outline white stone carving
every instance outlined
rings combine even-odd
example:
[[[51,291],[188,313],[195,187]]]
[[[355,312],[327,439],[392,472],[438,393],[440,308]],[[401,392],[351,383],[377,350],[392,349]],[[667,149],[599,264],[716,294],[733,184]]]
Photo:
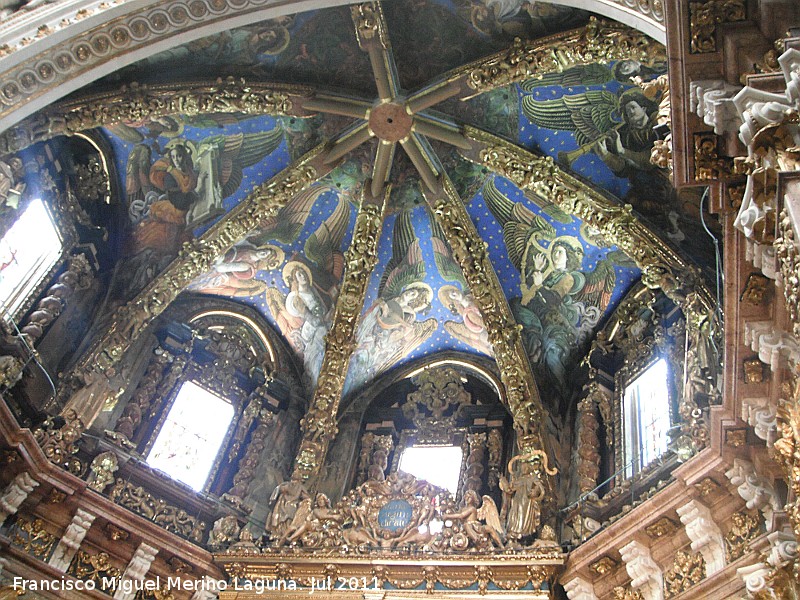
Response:
[[[96,517],[96,516],[82,509],[77,509],[71,523],[67,528],[65,532],[48,562],[52,566],[61,572],[65,572],[79,548],[88,530]]]
[[[217,600],[219,595],[217,589],[217,582],[209,576],[205,576],[202,583],[192,596],[190,600]]]
[[[769,528],[774,511],[781,510],[782,504],[777,495],[774,488],[770,482],[756,473],[753,464],[741,459],[734,459],[733,468],[726,472],[726,476],[737,489],[738,493],[745,501],[748,509],[759,509],[762,513]]]
[[[719,527],[713,519],[709,508],[696,500],[692,500],[676,510],[691,542],[692,551],[700,552],[706,563],[706,577],[708,577],[725,567],[725,544],[724,537]]]
[[[788,361],[795,363],[800,362],[800,346],[794,336],[785,332],[775,329],[773,321],[758,321],[745,323],[745,331],[744,340],[754,352],[758,353],[759,360],[769,365],[773,372],[777,372]]]
[[[122,581],[142,582],[159,550],[143,542],[139,546],[127,566],[123,574]],[[132,600],[137,592],[136,586],[132,585],[130,586],[118,586],[113,597],[116,600]],[[133,588],[127,591],[128,587]]]
[[[570,600],[598,600],[598,598],[594,592],[594,589],[592,584],[581,578],[575,578],[564,584],[564,588],[569,599]]]
[[[24,472],[17,475],[6,487],[0,496],[0,525],[10,516],[16,513],[22,503],[35,488],[40,485],[29,473]]]
[[[619,549],[622,559],[625,563],[627,572],[631,579],[631,587],[640,592],[645,600],[664,600],[663,581],[663,574],[657,563],[652,558],[649,548],[637,541],[633,541]]]
[[[777,438],[777,406],[770,402],[769,398],[763,397],[759,398],[744,398],[742,402],[743,416],[752,427],[759,438],[766,441],[768,447],[772,447],[773,443]]]
[[[776,569],[791,563],[794,564],[798,559],[799,554],[797,540],[788,528],[786,530],[771,532],[767,537],[771,546],[771,550],[766,562]]]
[[[741,122],[738,111],[733,101],[733,96],[743,88],[720,80],[699,80],[690,82],[690,109],[703,119],[705,123],[713,127],[715,133],[719,135],[729,132],[737,131]]]
[[[769,586],[767,578],[770,572],[770,568],[765,563],[758,563],[744,567],[738,568],[737,573],[744,581],[748,593],[752,595],[768,590]]]

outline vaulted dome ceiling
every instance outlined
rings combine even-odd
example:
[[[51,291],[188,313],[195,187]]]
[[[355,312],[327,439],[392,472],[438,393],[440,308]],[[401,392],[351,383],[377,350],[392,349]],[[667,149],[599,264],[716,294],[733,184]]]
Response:
[[[571,376],[588,344],[646,268],[649,286],[692,261],[710,267],[707,237],[698,224],[699,196],[675,192],[665,173],[649,162],[665,91],[642,86],[666,71],[662,45],[622,26],[598,22],[586,11],[543,3],[413,0],[375,5],[328,8],[246,25],[176,46],[118,70],[75,94],[58,109],[76,116],[86,104],[104,107],[92,117],[110,146],[123,193],[124,226],[114,230],[121,253],[111,283],[110,306],[128,305],[119,317],[135,324],[113,327],[104,340],[112,345],[154,316],[181,289],[234,299],[260,311],[294,350],[309,393],[344,365],[348,370],[340,392],[353,395],[386,372],[444,351],[495,358],[508,388],[515,372],[533,372],[545,406],[559,406],[570,394]],[[334,360],[325,347],[332,327],[354,333],[347,356]],[[168,289],[157,304],[130,301]],[[135,102],[141,103],[141,119],[132,118]],[[632,204],[636,219],[620,207]]]

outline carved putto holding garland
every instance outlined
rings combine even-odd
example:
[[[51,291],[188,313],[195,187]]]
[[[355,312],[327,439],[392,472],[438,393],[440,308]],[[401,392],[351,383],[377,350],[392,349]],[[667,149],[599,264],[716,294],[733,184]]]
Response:
[[[369,480],[351,491],[333,506],[325,494],[295,493],[293,499],[281,505],[291,504],[294,511],[290,524],[267,522],[267,530],[272,542],[266,552],[277,551],[281,547],[296,547],[314,553],[336,549],[358,553],[402,551],[414,548],[426,552],[450,553],[457,552],[494,553],[506,549],[506,534],[496,503],[487,495],[481,497],[473,490],[468,491],[458,504],[448,492],[407,474],[395,472],[382,481]],[[283,500],[278,496],[276,505]]]

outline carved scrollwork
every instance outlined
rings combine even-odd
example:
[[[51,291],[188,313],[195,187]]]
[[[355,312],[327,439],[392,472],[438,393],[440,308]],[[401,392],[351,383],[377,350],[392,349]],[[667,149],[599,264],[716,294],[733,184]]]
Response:
[[[746,0],[707,0],[703,2],[689,2],[690,20],[690,49],[692,53],[708,53],[716,51],[716,28],[718,24],[746,20]]]

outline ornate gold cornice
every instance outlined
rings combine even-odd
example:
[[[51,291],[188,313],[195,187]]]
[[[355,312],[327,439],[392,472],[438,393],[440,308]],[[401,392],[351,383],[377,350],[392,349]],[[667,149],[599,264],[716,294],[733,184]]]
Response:
[[[225,81],[185,83],[153,86],[132,84],[115,91],[89,95],[67,102],[55,104],[0,134],[0,154],[17,152],[31,145],[59,135],[73,135],[82,131],[123,122],[138,122],[159,117],[178,114],[189,115],[224,113],[240,113],[248,115],[289,115],[302,116],[307,114],[301,107],[303,99],[311,97],[312,89],[305,86],[252,82],[231,78]]]
[[[531,598],[550,598],[549,593],[541,588],[544,583],[550,587],[565,561],[565,555],[558,550],[544,550],[476,557],[472,555],[438,555],[435,559],[422,556],[410,556],[405,552],[373,553],[368,559],[350,558],[339,555],[316,556],[298,551],[289,556],[284,553],[260,553],[244,549],[214,555],[215,562],[223,567],[230,578],[273,584],[292,582],[307,595],[312,584],[324,584],[329,576],[334,584],[354,578],[358,591],[363,595],[371,590],[381,594],[387,584],[396,589],[431,593],[437,590],[465,590],[476,585],[478,594],[485,594],[491,585],[501,590],[518,590],[526,588]],[[346,582],[344,591],[351,591]]]
[[[633,59],[646,63],[667,59],[664,47],[638,31],[623,25],[600,21],[593,17],[585,27],[541,39],[526,42],[516,39],[510,48],[487,58],[463,67],[452,73],[448,80],[454,81],[463,77],[467,86],[477,94],[483,93],[509,84],[540,77],[546,74],[560,72],[573,66],[594,63],[606,63],[614,60]]]
[[[337,433],[336,417],[351,357],[356,345],[356,333],[370,278],[378,259],[377,252],[386,207],[391,189],[388,185],[379,198],[371,198],[368,191],[371,186],[364,185],[360,211],[357,216],[351,244],[345,255],[345,271],[330,330],[325,337],[325,351],[316,389],[308,411],[301,422],[303,436],[294,466],[293,479],[307,479],[321,468],[329,446]]]
[[[273,217],[294,195],[303,190],[335,166],[322,163],[326,147],[323,143],[309,152],[267,182],[258,186],[232,210],[200,237],[184,244],[177,257],[134,299],[117,311],[114,322],[106,333],[95,342],[91,350],[86,353],[77,370],[84,375],[95,373],[109,373],[140,334],[179,294],[195,278],[210,269],[215,259],[220,256],[231,246],[242,239],[266,219]]]

